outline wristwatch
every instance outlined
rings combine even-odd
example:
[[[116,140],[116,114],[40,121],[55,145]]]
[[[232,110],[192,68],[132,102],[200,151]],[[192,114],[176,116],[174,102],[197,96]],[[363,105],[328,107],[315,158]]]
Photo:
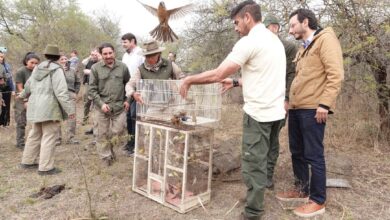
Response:
[[[238,79],[233,79],[233,87],[238,87],[239,86],[239,82]]]

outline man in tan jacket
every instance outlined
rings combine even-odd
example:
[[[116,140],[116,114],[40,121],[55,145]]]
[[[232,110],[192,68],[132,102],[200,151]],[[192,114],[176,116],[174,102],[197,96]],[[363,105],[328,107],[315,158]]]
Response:
[[[290,14],[290,26],[289,33],[293,35],[297,40],[303,40],[303,45],[299,50],[295,59],[296,65],[296,74],[291,86],[289,96],[289,141],[293,168],[295,179],[295,190],[279,193],[275,196],[282,201],[288,201],[309,198],[309,202],[302,206],[295,209],[294,213],[301,217],[311,217],[325,212],[326,190],[326,171],[323,140],[328,114],[333,113],[337,96],[339,93],[344,73],[342,52],[340,44],[335,34],[331,28],[327,28],[323,29],[318,26],[317,21],[313,12],[307,9],[299,9]],[[309,175],[309,164],[310,166],[311,175]]]

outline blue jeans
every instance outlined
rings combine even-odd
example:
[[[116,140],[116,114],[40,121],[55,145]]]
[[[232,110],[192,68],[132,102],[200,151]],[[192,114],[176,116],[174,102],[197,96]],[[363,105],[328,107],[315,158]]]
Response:
[[[127,115],[127,129],[128,133],[130,136],[128,142],[125,149],[130,151],[134,149],[135,140],[136,122],[136,101],[134,100],[131,101],[129,112],[128,110]]]
[[[325,123],[317,123],[315,118],[316,110],[314,109],[300,109],[296,110],[289,110],[288,125],[290,150],[292,155],[292,163],[295,180],[295,184],[298,189],[310,197],[310,199],[318,204],[324,204],[326,200],[326,168],[324,154],[324,147],[323,143],[325,128]],[[311,177],[309,177],[309,166],[310,164]]]

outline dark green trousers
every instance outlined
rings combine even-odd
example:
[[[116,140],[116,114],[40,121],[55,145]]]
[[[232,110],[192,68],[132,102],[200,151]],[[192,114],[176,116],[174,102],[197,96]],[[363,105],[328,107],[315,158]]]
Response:
[[[24,147],[25,143],[25,128],[27,124],[26,114],[26,110],[24,107],[24,103],[22,100],[18,99],[15,100],[14,110],[15,114],[16,130],[16,143],[17,147],[22,148]]]
[[[275,143],[278,143],[279,133],[283,120],[281,120],[270,122],[258,122],[245,113],[243,119],[243,130],[242,153],[242,173],[244,181],[247,187],[246,203],[245,210],[245,216],[249,218],[261,217],[264,212],[264,207],[263,203],[264,199],[264,193],[267,181],[267,173],[268,152],[274,149],[270,149],[276,147]],[[277,148],[279,148],[279,144],[277,144]]]

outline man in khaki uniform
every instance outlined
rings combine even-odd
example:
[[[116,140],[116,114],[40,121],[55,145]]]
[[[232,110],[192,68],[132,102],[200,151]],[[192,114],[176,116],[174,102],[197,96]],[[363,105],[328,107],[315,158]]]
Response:
[[[113,144],[119,142],[125,142],[126,138],[122,136],[126,125],[126,112],[129,108],[129,101],[125,96],[125,84],[130,80],[130,75],[127,66],[120,61],[115,59],[115,51],[113,46],[108,43],[104,43],[99,47],[99,51],[102,56],[103,60],[93,65],[91,69],[89,95],[93,100],[96,109],[97,131],[97,143],[98,153],[108,166],[112,164],[115,158],[115,155],[113,151]]]
[[[293,42],[285,40],[279,37],[283,45],[285,50],[286,60],[286,81],[285,104],[284,106],[286,111],[288,111],[289,96],[289,92],[295,73],[295,65],[293,61],[296,55],[298,48]],[[277,139],[275,143],[271,147],[268,153],[267,174],[267,183],[266,187],[269,189],[273,189],[274,185],[273,180],[274,169],[276,165],[279,154],[279,140]],[[274,34],[278,35],[280,28],[279,20],[275,16],[271,15],[267,15],[263,22],[266,28],[270,30]],[[285,120],[283,120],[283,127],[285,123]]]

